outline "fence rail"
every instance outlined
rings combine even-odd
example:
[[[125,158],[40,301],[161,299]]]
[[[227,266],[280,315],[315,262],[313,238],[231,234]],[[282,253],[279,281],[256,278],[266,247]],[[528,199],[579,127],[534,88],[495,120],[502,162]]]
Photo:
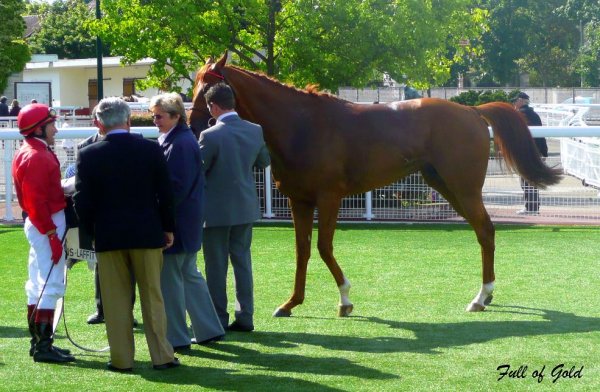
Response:
[[[600,179],[600,126],[578,127],[545,126],[531,128],[532,135],[548,137],[551,157],[545,162],[549,165],[561,167],[566,174],[559,184],[540,191],[541,201],[541,214],[536,217],[523,217],[514,213],[524,205],[518,175],[504,171],[500,160],[490,159],[483,191],[484,202],[493,221],[514,221],[525,222],[600,224],[600,198],[598,193]],[[462,219],[436,191],[426,185],[418,172],[394,183],[363,194],[350,196],[343,199],[339,215],[340,220],[385,221],[461,221]],[[20,217],[19,210],[16,206],[11,173],[12,159],[21,142],[21,137],[17,129],[0,129],[0,147],[2,159],[0,170],[0,217],[9,222]],[[271,180],[270,169],[255,172],[262,212],[265,219],[290,219],[291,215],[286,197],[278,191]],[[69,127],[59,129],[54,149],[64,170],[75,161],[77,143],[96,132],[93,127]],[[158,133],[156,127],[136,127],[131,129],[148,137],[156,137]]]

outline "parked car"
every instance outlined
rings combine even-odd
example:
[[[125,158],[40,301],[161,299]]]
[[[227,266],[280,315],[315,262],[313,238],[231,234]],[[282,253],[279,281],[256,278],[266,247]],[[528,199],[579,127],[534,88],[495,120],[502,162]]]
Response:
[[[560,103],[562,104],[592,104],[595,98],[594,97],[590,97],[576,96],[577,97],[572,97],[565,100]]]

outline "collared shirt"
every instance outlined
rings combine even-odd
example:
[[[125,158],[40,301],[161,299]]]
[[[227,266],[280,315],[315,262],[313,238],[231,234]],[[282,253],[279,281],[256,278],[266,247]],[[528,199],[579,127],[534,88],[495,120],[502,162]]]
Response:
[[[230,111],[232,112],[228,112],[221,115],[216,119],[218,123],[219,121],[222,122],[223,119],[230,116],[237,115],[238,115],[238,113],[234,111]]]
[[[130,132],[124,129],[114,129],[106,133],[106,136],[110,135],[119,134],[129,133]]]
[[[175,126],[165,133],[161,133],[158,137],[157,140],[160,146],[161,144],[161,147],[168,136],[175,127]]]

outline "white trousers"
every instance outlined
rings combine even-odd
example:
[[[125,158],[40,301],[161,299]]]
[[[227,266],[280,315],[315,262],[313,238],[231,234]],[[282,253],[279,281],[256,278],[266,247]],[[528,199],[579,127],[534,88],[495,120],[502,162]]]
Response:
[[[64,251],[58,264],[52,269],[52,273],[48,276],[48,274],[53,264],[51,258],[52,253],[48,237],[44,234],[40,233],[27,217],[24,226],[25,235],[30,245],[29,258],[29,278],[25,285],[26,294],[28,298],[28,305],[33,305],[37,304],[39,299],[38,309],[55,309],[58,299],[64,296],[65,288],[64,280],[65,264],[65,256]],[[63,210],[52,215],[52,219],[57,228],[56,231],[61,240],[64,236],[66,226],[65,215]]]

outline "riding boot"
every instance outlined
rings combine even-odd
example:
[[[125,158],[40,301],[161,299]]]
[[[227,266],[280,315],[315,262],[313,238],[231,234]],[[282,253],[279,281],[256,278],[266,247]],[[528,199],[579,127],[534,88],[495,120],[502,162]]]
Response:
[[[28,323],[28,327],[31,338],[30,340],[30,344],[29,355],[32,356],[34,352],[35,346],[37,342],[37,337],[35,331],[35,320],[34,311],[35,305],[28,305],[28,317],[27,315]]]
[[[52,321],[54,317],[54,309],[38,309],[35,316],[35,321],[34,328],[37,340],[33,354],[33,358],[35,362],[47,362],[58,363],[71,362],[76,359],[70,354],[64,354],[53,347],[53,325]]]
[[[52,342],[53,326],[49,323],[39,323],[35,322],[35,331],[38,338],[33,355],[34,362],[39,362],[62,363],[75,361],[75,358],[69,354],[62,354],[52,347]]]
[[[69,355],[71,354],[70,350],[66,349],[60,348],[54,345],[54,341],[53,337],[54,335],[54,331],[52,331],[52,338],[51,336],[52,342],[52,346],[53,350],[55,350],[64,355]],[[53,326],[54,326],[54,317],[55,313],[53,311],[50,318],[50,325]]]
[[[29,331],[31,336],[30,345],[29,355],[33,356],[38,337],[36,336],[35,327],[35,305],[28,305],[28,323]],[[52,348],[60,353],[64,355],[68,355],[71,353],[70,350],[57,347],[52,344]],[[53,324],[54,313],[52,313],[50,320],[50,325],[54,325]],[[53,338],[52,341],[53,344]]]

